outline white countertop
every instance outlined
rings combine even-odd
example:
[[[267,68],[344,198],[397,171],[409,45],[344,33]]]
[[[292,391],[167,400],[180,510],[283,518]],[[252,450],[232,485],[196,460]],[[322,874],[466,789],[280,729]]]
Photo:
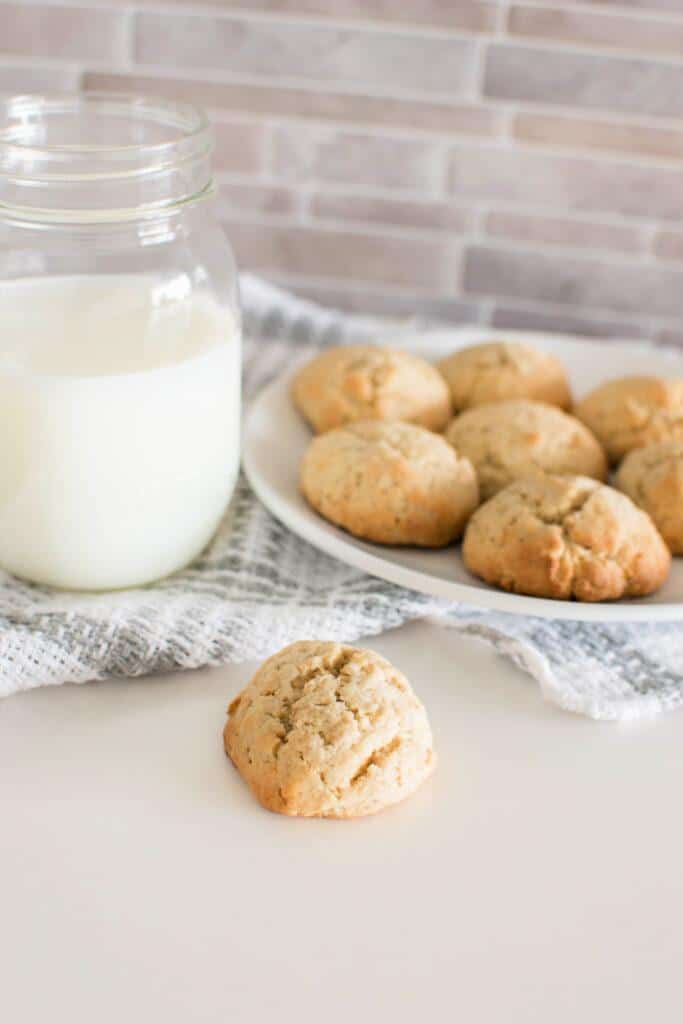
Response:
[[[682,713],[635,725],[597,724],[544,705],[535,684],[479,643],[427,624],[414,624],[369,642],[406,672],[429,710],[440,760],[435,777],[411,800],[377,817],[347,822],[291,820],[261,811],[227,761],[220,745],[225,706],[253,671],[253,664],[138,681],[117,681],[34,691],[0,701],[0,947],[2,1019],[12,1024],[116,1024],[131,1022],[260,1024],[275,1016],[279,1024],[363,1024],[367,1021],[459,1020],[471,1024],[673,1020],[680,1001],[680,935],[683,916]]]

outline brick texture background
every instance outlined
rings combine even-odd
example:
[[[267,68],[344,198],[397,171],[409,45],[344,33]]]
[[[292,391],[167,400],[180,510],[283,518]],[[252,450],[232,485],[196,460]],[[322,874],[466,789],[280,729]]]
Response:
[[[209,110],[217,131],[216,170],[221,192],[220,211],[241,263],[307,295],[346,308],[520,327],[567,329],[602,336],[651,336],[683,343],[683,0],[308,0],[85,0],[75,3],[0,1],[0,92],[89,89],[152,92],[197,103]]]

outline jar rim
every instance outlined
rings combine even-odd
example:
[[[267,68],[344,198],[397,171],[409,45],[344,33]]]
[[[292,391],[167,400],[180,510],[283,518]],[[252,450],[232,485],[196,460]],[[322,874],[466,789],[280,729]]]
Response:
[[[82,154],[118,153],[143,150],[151,154],[170,149],[182,142],[208,134],[210,129],[208,117],[199,107],[150,95],[114,91],[110,92],[89,90],[71,94],[45,94],[29,93],[0,97],[0,149],[7,148],[17,149],[32,155],[65,153],[72,157]],[[36,145],[7,134],[13,130],[17,131],[18,127],[11,128],[12,119],[20,117],[26,126],[27,115],[39,115],[43,118],[60,114],[74,114],[83,112],[87,108],[105,114],[125,115],[132,119],[143,117],[165,120],[161,123],[181,129],[177,137],[159,142],[133,142],[108,144],[83,142],[73,143],[51,143],[47,145]]]
[[[88,212],[101,221],[108,209],[120,219],[122,213],[132,215],[180,206],[211,191],[210,158],[213,140],[207,114],[193,105],[152,96],[117,92],[86,91],[72,94],[28,94],[0,98],[0,213],[10,210],[29,219],[88,219]]]

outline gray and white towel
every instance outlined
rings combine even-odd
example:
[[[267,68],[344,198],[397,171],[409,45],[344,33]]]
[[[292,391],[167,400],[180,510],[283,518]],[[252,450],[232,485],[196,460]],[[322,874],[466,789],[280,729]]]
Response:
[[[108,594],[72,594],[26,584],[0,572],[0,697],[33,687],[260,659],[294,639],[314,637],[353,641],[422,617],[488,641],[537,680],[545,697],[565,709],[603,719],[615,720],[648,716],[683,703],[683,623],[616,625],[560,622],[476,611],[419,594],[367,576],[322,554],[280,525],[259,503],[242,478],[214,542],[190,568],[151,586]],[[287,366],[294,354],[344,340],[367,338],[387,330],[387,322],[372,318],[348,317],[298,299],[247,274],[241,279],[245,320],[245,393],[247,398]]]

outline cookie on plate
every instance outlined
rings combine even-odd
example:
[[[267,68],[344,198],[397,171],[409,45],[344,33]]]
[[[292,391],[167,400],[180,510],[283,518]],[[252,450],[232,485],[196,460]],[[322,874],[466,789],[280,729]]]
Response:
[[[318,436],[312,440],[303,458],[300,479],[302,492],[313,508],[332,523],[363,539],[383,544],[437,547],[446,545],[459,537],[469,516],[478,504],[478,489],[475,471],[468,459],[462,458],[444,438],[412,424],[369,420],[354,423]]]
[[[525,398],[542,401],[566,409],[571,406],[571,395],[565,370],[557,358],[552,354],[521,343],[501,341],[475,345],[460,349],[439,363],[438,367],[449,385],[455,413],[484,404],[516,398]]]
[[[631,450],[664,441],[683,440],[683,379],[671,379],[652,377],[632,377],[612,380],[600,385],[576,406],[575,413],[593,432],[604,446],[611,461],[616,463]]]
[[[683,441],[671,441],[633,450],[622,462],[616,477],[616,485],[650,515],[673,554],[683,556]]]
[[[292,816],[346,818],[371,814],[409,797],[432,772],[436,761],[427,713],[402,674],[374,651],[331,642],[302,641],[293,643],[268,659],[230,706],[223,740],[226,752],[261,804],[269,810]]]
[[[662,585],[670,571],[671,555],[650,517],[619,491],[586,477],[541,476],[511,484],[479,508],[469,522],[463,544],[463,558],[468,569],[488,583],[512,592],[545,598],[568,599],[591,602],[648,595]]]
[[[607,461],[601,446],[588,429],[578,420],[554,406],[539,402],[521,399],[480,406],[469,410],[454,419],[444,434],[460,455],[468,457],[476,469],[482,499],[486,500],[513,481],[540,472],[582,475],[604,480],[607,474]]]
[[[412,422],[434,431],[442,431],[451,417],[451,405],[448,387],[435,367],[424,360],[407,352],[373,345],[350,345],[332,348],[316,356],[297,373],[292,384],[292,395],[295,405],[318,434],[354,421],[370,419]]]

